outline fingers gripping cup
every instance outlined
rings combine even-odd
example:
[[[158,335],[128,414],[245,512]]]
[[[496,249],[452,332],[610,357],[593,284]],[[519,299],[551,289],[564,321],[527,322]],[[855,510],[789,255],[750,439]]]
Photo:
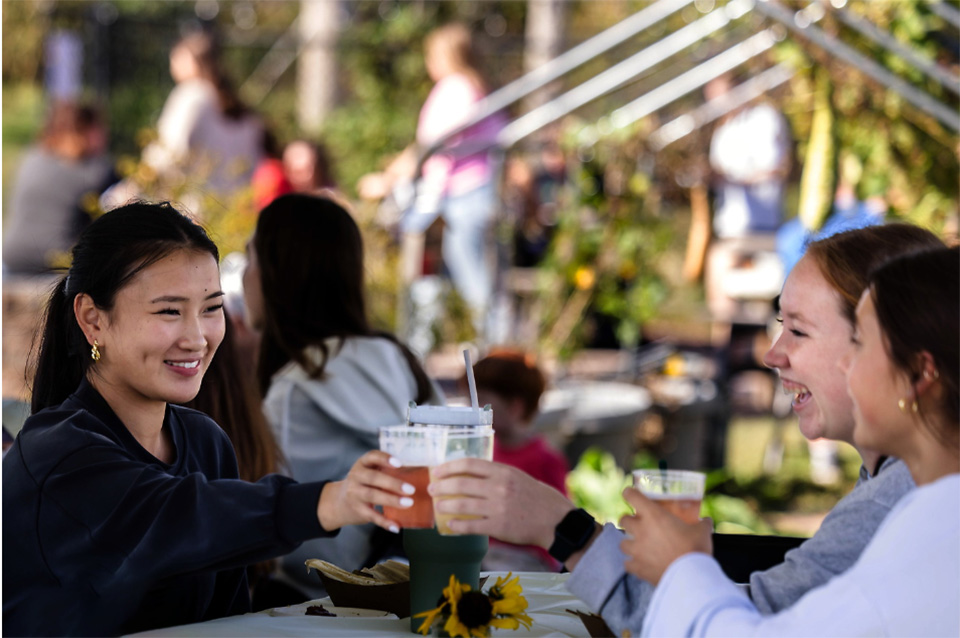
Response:
[[[700,509],[704,490],[705,474],[700,472],[679,470],[635,470],[633,474],[634,486],[649,499],[656,502],[674,515],[688,523],[697,523],[700,519]]]
[[[448,428],[446,449],[444,461],[450,461],[462,458],[477,458],[492,461],[494,433],[492,426],[486,425],[479,426],[454,426]],[[457,498],[457,495],[439,497],[434,499],[435,517],[438,532],[442,535],[456,535],[449,527],[449,522],[455,518],[468,519],[478,517],[467,515],[446,514],[436,511],[437,502],[444,499]]]
[[[402,464],[400,468],[389,467],[384,469],[385,473],[405,481],[415,487],[412,507],[401,509],[387,506],[383,507],[384,515],[397,523],[404,528],[432,528],[434,524],[432,499],[426,490],[429,484],[429,468],[443,462],[446,451],[447,432],[445,428],[417,426],[393,426],[380,429],[380,449],[399,460]]]

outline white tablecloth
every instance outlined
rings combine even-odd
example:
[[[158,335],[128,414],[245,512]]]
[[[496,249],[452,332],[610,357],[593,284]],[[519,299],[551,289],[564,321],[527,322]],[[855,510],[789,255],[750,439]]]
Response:
[[[332,617],[305,616],[306,607],[312,604],[320,604],[335,614],[337,609],[328,598],[300,605],[145,632],[135,635],[165,637],[261,637],[302,636],[354,637],[411,636],[409,618],[399,619],[393,614],[377,617],[364,616],[348,617],[344,616]],[[520,572],[520,581],[533,623],[531,630],[491,630],[493,636],[540,637],[585,636],[589,635],[579,618],[564,610],[570,609],[588,612],[586,606],[567,591],[564,584],[569,574]],[[487,585],[491,584],[504,572],[491,572]]]

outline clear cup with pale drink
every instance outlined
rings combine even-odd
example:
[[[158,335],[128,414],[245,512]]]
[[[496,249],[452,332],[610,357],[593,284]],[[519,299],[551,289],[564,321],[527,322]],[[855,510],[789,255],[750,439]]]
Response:
[[[650,470],[634,470],[633,475],[634,487],[649,499],[654,501],[685,522],[693,524],[700,520],[700,512],[705,482],[705,473],[683,470]]]
[[[443,462],[450,461],[462,458],[476,458],[492,460],[494,434],[492,425],[493,413],[489,405],[482,409],[454,406],[411,406],[408,417],[409,423],[424,426],[439,426],[446,430],[447,434]],[[449,527],[449,520],[476,518],[471,516],[442,513],[435,511],[434,516],[438,532],[442,535],[456,535]],[[457,498],[457,494],[434,499],[434,508],[437,500]]]
[[[443,462],[446,453],[447,437],[447,428],[400,425],[381,428],[379,432],[380,449],[401,462],[401,467],[388,466],[383,469],[384,473],[400,479],[413,486],[416,490],[411,496],[413,504],[407,508],[382,507],[384,515],[404,528],[434,528],[433,502],[427,490],[430,479],[429,469]]]

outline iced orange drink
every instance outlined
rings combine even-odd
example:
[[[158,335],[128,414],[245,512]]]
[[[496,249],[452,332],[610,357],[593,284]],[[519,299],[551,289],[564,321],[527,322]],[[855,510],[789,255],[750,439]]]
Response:
[[[396,468],[391,467],[383,469],[385,473],[400,479],[414,486],[416,492],[412,495],[413,505],[408,508],[396,508],[388,506],[383,506],[383,512],[386,517],[394,521],[403,528],[432,528],[434,524],[434,518],[433,501],[427,491],[430,480],[429,467],[423,466],[413,466]]]
[[[427,490],[430,481],[429,468],[443,461],[446,448],[446,437],[447,433],[445,428],[414,426],[393,426],[380,429],[380,448],[402,463],[401,467],[388,466],[383,472],[400,479],[414,487],[415,491],[411,496],[413,504],[408,508],[383,507],[384,515],[404,528],[434,528],[433,501]]]
[[[680,519],[692,524],[700,521],[700,512],[705,480],[705,475],[699,472],[680,470],[637,470],[633,472],[634,486],[649,499],[654,501]]]

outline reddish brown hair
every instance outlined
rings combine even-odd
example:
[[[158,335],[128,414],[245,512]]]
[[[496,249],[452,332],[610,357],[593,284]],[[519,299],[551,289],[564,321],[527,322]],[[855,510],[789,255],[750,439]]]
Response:
[[[524,407],[523,419],[530,420],[537,412],[540,398],[546,387],[545,376],[536,364],[535,357],[531,354],[520,350],[508,349],[496,349],[475,364],[474,369],[477,388],[492,392],[508,400],[521,399]],[[465,385],[466,381],[465,376],[460,382]]]
[[[870,272],[892,258],[921,250],[941,248],[945,245],[936,235],[920,227],[901,223],[894,223],[847,231],[810,243],[806,253],[815,261],[827,283],[839,293],[841,300],[841,311],[852,326],[855,322],[855,310],[860,297],[867,286]]]

